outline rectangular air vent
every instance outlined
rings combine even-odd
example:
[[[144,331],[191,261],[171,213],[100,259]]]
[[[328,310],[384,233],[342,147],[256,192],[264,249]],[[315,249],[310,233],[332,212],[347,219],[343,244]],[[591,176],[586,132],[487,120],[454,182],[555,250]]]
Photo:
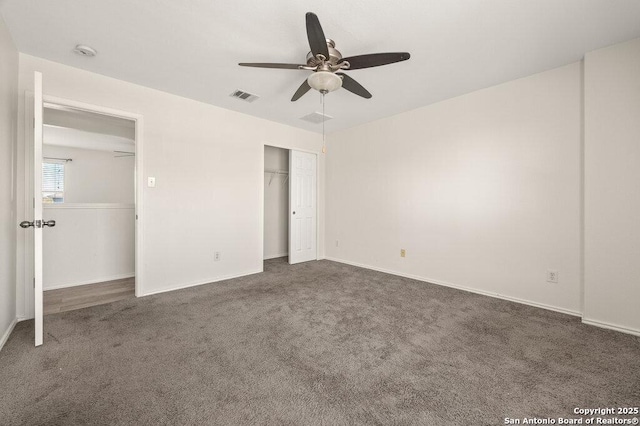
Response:
[[[319,112],[315,112],[300,118],[302,120],[310,122],[316,124],[321,124],[323,121],[323,116],[325,122],[332,119],[333,117],[323,114]]]
[[[252,102],[258,99],[260,97],[259,96],[246,92],[240,90],[236,90],[229,96],[234,97],[247,102]]]

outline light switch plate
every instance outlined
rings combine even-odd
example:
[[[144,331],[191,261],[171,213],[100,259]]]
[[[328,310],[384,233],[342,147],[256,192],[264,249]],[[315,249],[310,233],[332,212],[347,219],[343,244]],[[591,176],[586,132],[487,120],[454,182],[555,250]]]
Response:
[[[148,187],[152,188],[156,186],[156,181],[155,177],[148,177]]]

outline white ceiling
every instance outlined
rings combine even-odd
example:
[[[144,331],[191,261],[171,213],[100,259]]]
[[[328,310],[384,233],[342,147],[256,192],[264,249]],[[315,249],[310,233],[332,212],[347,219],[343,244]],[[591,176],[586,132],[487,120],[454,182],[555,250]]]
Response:
[[[585,52],[640,36],[640,0],[348,0],[301,1],[297,0],[261,1],[215,0],[137,0],[84,1],[70,0],[3,0],[0,9],[19,50],[25,53],[271,120],[318,132],[322,126],[298,119],[321,108],[319,94],[312,91],[296,103],[290,102],[290,98],[309,72],[296,70],[276,70],[238,67],[237,62],[272,62],[303,63],[308,49],[305,28],[305,12],[312,11],[318,15],[326,36],[334,39],[344,56],[391,51],[409,51],[412,56],[409,61],[376,68],[348,72],[374,95],[369,101],[341,89],[326,96],[326,113],[335,118],[326,123],[328,132],[346,128],[580,60]],[[237,88],[259,95],[260,99],[250,104],[227,96]],[[71,52],[78,43],[90,45],[98,51],[96,58],[82,58]]]
[[[60,146],[84,149],[90,150],[105,151],[117,153],[135,153],[135,145],[130,139],[106,134],[88,132],[72,128],[43,125],[43,145],[49,145]]]
[[[43,121],[44,125],[80,130],[88,133],[99,134],[118,137],[129,140],[130,144],[134,144],[135,138],[135,122],[131,120],[65,107],[53,104],[46,103],[43,113]]]
[[[43,144],[48,145],[53,145],[93,150],[135,153],[135,122],[125,119],[60,106],[53,104],[45,104],[43,115]]]

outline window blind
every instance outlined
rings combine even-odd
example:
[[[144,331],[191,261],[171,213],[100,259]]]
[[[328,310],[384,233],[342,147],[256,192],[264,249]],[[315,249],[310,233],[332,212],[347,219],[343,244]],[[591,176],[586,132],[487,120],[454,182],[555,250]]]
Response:
[[[64,191],[64,164],[52,163],[43,163],[42,166],[43,167],[42,174],[43,177],[42,182],[42,191],[53,192],[60,192]]]

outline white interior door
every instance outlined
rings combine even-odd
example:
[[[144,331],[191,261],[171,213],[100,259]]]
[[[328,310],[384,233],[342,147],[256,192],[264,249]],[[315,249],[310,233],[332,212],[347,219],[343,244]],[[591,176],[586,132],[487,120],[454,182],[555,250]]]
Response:
[[[42,234],[43,230],[42,211],[42,147],[43,125],[43,97],[42,74],[38,72],[34,72],[34,132],[33,151],[34,161],[33,165],[34,181],[34,214],[33,218],[34,238],[34,294],[35,306],[34,310],[35,328],[35,346],[42,345],[43,341],[43,255]]]
[[[316,154],[290,150],[289,159],[289,179],[290,183],[289,194],[289,263],[293,264],[317,259],[317,246],[316,242],[317,220],[316,180],[317,158]]]

